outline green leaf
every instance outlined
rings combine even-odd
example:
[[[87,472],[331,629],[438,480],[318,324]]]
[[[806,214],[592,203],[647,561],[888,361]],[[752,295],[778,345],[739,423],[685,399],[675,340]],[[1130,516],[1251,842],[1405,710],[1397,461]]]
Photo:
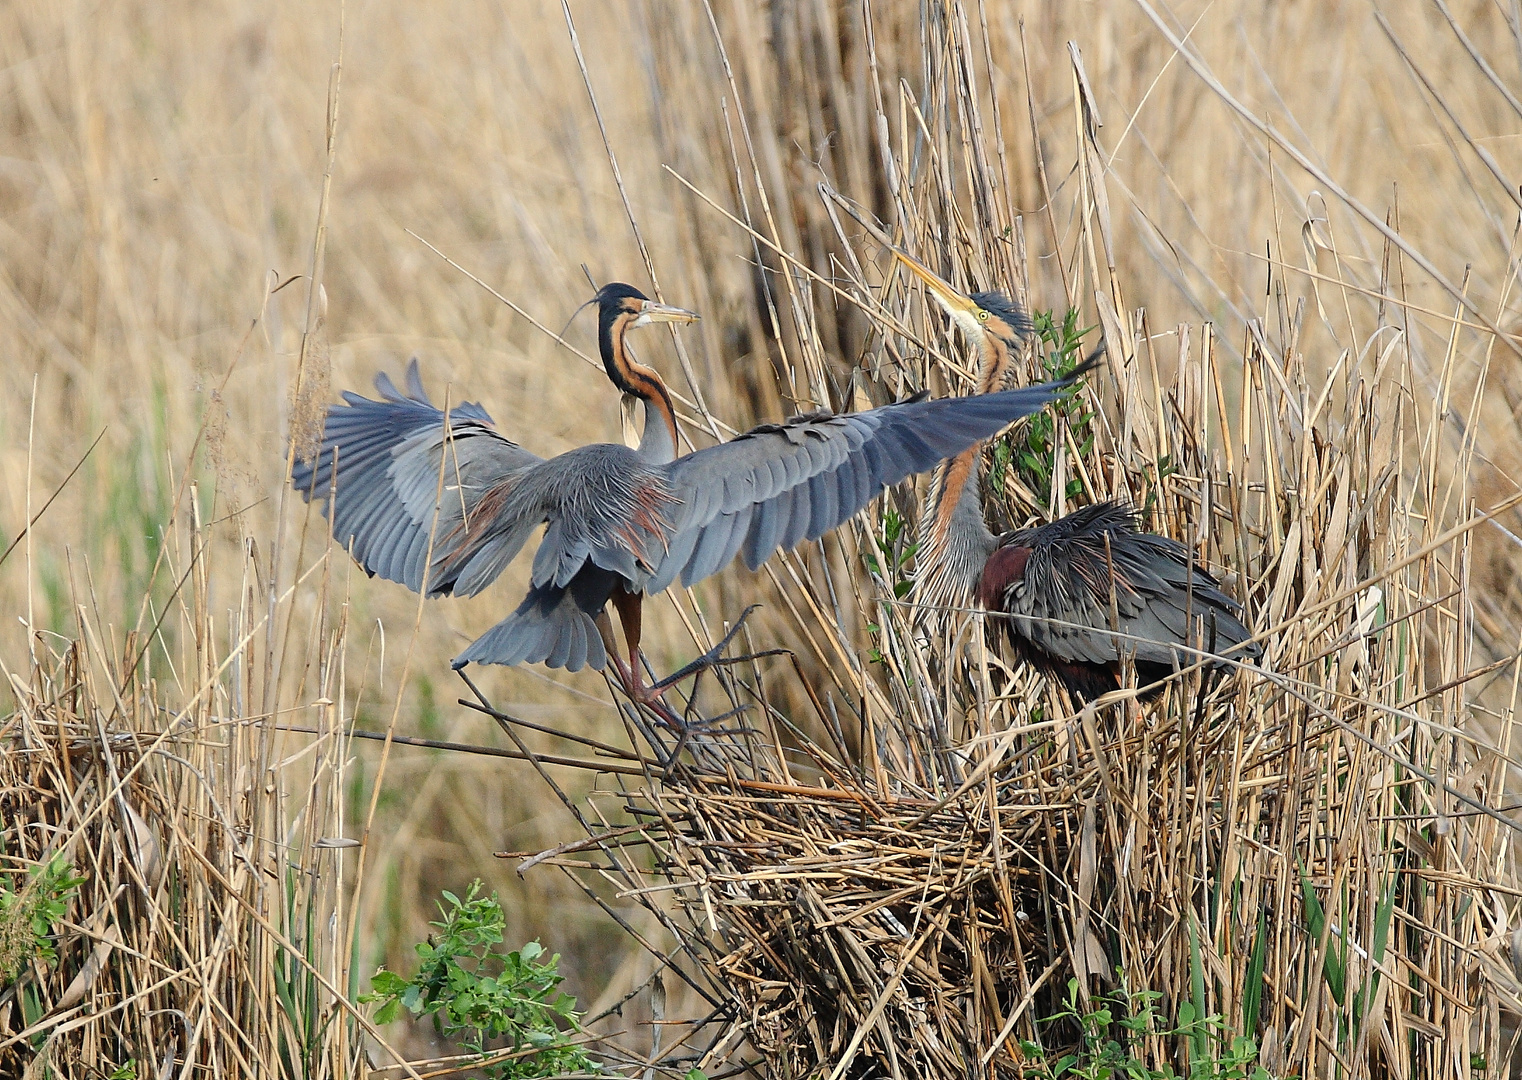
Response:
[[[408,983],[398,975],[381,967],[372,978],[372,987],[376,994],[385,995],[400,993]]]
[[[1198,1022],[1206,1016],[1203,967],[1198,918],[1191,908],[1189,916],[1190,954],[1190,977],[1193,1012]],[[1199,1062],[1208,1062],[1210,1055],[1210,1038],[1208,1029],[1200,1023],[1192,1033],[1191,1041],[1192,1045],[1190,1056],[1191,1068]]]
[[[36,1024],[42,1018],[43,1008],[34,983],[28,983],[22,987],[19,996],[22,1008],[22,1016],[25,1027],[30,1027]]]
[[[1395,903],[1395,889],[1393,880],[1387,884],[1380,902],[1376,909],[1368,984],[1354,995],[1353,1008],[1354,1031],[1358,1030],[1365,1016],[1366,1010],[1377,994],[1381,977],[1380,967],[1385,954]]]
[[[1267,905],[1260,905],[1258,922],[1248,967],[1243,1000],[1242,1030],[1247,1033],[1256,1033],[1263,987],[1263,974],[1266,962],[1267,924]]]
[[[1309,935],[1319,943],[1326,928],[1326,917],[1304,864],[1298,861],[1301,879],[1303,904],[1305,910]],[[1341,1007],[1345,1002],[1345,971],[1329,939],[1322,966],[1324,980],[1336,1003]]]

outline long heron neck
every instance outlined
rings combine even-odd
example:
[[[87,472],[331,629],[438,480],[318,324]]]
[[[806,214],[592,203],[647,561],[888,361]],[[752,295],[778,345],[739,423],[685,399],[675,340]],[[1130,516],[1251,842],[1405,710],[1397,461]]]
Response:
[[[932,478],[930,512],[922,519],[919,552],[921,603],[938,607],[969,605],[976,595],[986,563],[997,548],[997,539],[986,525],[980,493],[982,444],[977,444],[939,466]],[[991,333],[980,332],[973,338],[979,362],[978,394],[994,393],[1002,388],[1013,358],[1005,342]]]
[[[611,381],[622,391],[638,398],[645,404],[644,426],[638,452],[653,463],[667,464],[676,457],[677,436],[674,409],[669,392],[655,370],[634,360],[628,353],[625,340],[626,331],[633,320],[632,315],[604,325],[600,332],[600,349],[606,372]]]
[[[975,594],[984,566],[997,547],[997,539],[985,523],[980,496],[981,445],[976,445],[939,466],[932,479],[931,511],[922,521],[920,551],[921,602],[935,605],[966,605]]]
[[[1009,370],[1012,358],[1009,349],[1003,341],[986,332],[977,339],[977,348],[980,364],[980,374],[977,394],[992,393],[1002,389]]]
[[[636,452],[652,464],[667,464],[675,460],[677,453],[675,430],[668,398],[643,398],[644,414],[642,437]]]

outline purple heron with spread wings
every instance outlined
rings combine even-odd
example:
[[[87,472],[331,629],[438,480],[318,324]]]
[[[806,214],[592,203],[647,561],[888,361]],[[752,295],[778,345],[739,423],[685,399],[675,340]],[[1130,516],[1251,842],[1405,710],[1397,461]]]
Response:
[[[1115,500],[1087,506],[1051,523],[994,536],[985,522],[979,489],[980,445],[974,444],[942,464],[934,474],[918,550],[921,601],[932,606],[960,606],[974,599],[987,611],[1001,616],[1009,640],[1020,658],[1062,682],[1077,700],[1091,700],[1119,688],[1122,656],[1132,656],[1140,686],[1155,685],[1180,668],[1194,664],[1204,652],[1255,661],[1263,652],[1239,618],[1241,608],[1177,541],[1141,530],[1135,511]],[[1014,355],[1033,328],[1027,315],[1000,292],[963,295],[918,261],[895,250],[965,335],[979,362],[979,394],[993,394],[1002,386]]]
[[[632,359],[624,343],[628,330],[658,322],[692,322],[697,314],[651,301],[631,285],[610,284],[597,293],[600,350],[607,375],[617,388],[643,401],[645,416],[641,445],[593,444],[544,460],[500,435],[482,406],[467,402],[444,412],[430,403],[413,363],[403,393],[383,374],[376,378],[379,402],[351,393],[328,410],[322,442],[313,461],[298,464],[291,479],[304,498],[331,509],[333,535],[367,572],[435,595],[476,595],[497,577],[541,525],[546,527],[533,561],[529,593],[515,611],[462,651],[453,665],[540,662],[572,671],[612,661],[629,696],[655,707],[660,691],[644,686],[639,667],[642,599],[679,581],[685,586],[707,577],[739,555],[754,570],[774,552],[817,538],[848,520],[883,489],[976,445],[1055,398],[1070,380],[973,397],[906,401],[854,414],[812,413],[755,428],[730,441],[678,456],[676,420],[669,392],[656,371]],[[629,659],[617,656],[606,608],[610,600],[620,617]]]

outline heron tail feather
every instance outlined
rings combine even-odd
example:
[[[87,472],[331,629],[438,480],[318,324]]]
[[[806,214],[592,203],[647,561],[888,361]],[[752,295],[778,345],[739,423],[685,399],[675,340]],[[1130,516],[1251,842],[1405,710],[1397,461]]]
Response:
[[[561,667],[573,672],[587,666],[600,671],[606,665],[606,654],[602,639],[592,616],[578,602],[571,588],[550,585],[532,589],[518,609],[471,644],[451,664],[457,670],[470,663],[511,665],[541,662],[552,668]]]

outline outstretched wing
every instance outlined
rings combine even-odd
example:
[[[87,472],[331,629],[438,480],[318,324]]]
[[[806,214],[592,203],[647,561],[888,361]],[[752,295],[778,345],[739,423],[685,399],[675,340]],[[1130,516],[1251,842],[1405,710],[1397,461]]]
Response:
[[[729,442],[692,453],[666,466],[669,490],[675,500],[665,554],[646,585],[647,592],[658,592],[679,578],[684,586],[717,572],[739,552],[753,570],[778,549],[789,550],[805,539],[815,539],[852,517],[886,486],[928,469],[1043,407],[1074,381],[1072,376],[1060,381],[986,395],[930,400],[916,399],[846,416],[821,413],[799,416],[782,425],[763,425]]]
[[[1188,548],[1168,538],[1137,530],[1133,513],[1118,503],[1103,503],[1083,509],[1048,526],[1011,533],[988,563],[982,588],[985,606],[1010,615],[1010,631],[1061,661],[1109,664],[1131,653],[1139,663],[1188,666],[1199,657],[1176,646],[1224,652],[1252,637],[1237,617],[1239,605],[1223,593],[1210,573],[1190,563]],[[1236,652],[1241,659],[1256,659],[1262,649],[1254,643]],[[1115,617],[1112,634],[1111,601],[1112,567]]]
[[[384,372],[375,379],[382,401],[344,392],[345,404],[329,407],[320,449],[312,462],[297,462],[291,480],[305,500],[318,502],[327,514],[331,496],[333,535],[368,573],[403,583],[416,592],[423,588],[431,532],[436,567],[457,553],[483,495],[512,474],[542,460],[498,434],[488,413],[477,403],[464,403],[449,409],[447,436],[444,412],[433,405],[424,391],[415,358],[406,369],[407,394],[400,392]],[[478,591],[496,575],[477,574],[464,589],[455,578],[429,583],[429,594]]]

